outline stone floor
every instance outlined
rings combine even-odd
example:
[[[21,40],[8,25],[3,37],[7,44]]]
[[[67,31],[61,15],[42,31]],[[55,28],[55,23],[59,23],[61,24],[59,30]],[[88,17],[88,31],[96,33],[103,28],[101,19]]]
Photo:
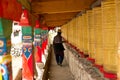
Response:
[[[72,75],[69,69],[69,65],[67,63],[65,59],[64,58],[63,65],[62,66],[58,66],[56,63],[55,58],[55,56],[52,50],[51,60],[51,64],[50,69],[48,73],[49,73],[49,79],[47,80],[74,80]]]

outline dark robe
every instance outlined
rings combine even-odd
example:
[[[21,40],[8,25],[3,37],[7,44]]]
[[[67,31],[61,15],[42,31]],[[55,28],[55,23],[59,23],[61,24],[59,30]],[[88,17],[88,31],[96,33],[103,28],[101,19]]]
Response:
[[[55,36],[53,42],[54,53],[56,54],[60,54],[61,51],[62,52],[65,50],[63,45],[62,42],[62,36],[58,34],[58,35]],[[64,53],[61,53],[62,54]]]

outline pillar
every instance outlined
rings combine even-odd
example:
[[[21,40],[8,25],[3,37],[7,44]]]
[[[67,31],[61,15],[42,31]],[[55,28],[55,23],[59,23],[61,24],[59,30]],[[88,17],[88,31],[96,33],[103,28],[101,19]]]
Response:
[[[41,31],[39,27],[40,27],[39,22],[40,21],[36,21],[36,25],[34,29],[34,47],[35,51],[34,49],[35,53],[35,60],[37,73],[37,80],[41,80],[42,79],[44,68],[43,70],[44,65],[42,61],[42,54],[41,41],[41,34],[40,36]]]
[[[33,51],[32,47],[33,49],[32,40],[32,28],[29,24],[28,18],[28,14],[27,10],[23,10],[23,13],[21,17],[20,24],[22,27],[22,45],[23,43],[22,51],[23,55],[22,53],[22,80],[33,80],[34,78],[34,74],[33,59]]]
[[[47,55],[45,54],[46,50],[45,52],[46,48],[46,43],[45,45],[46,37],[46,31],[42,29],[41,30],[41,35],[40,33],[41,37],[41,42],[42,46],[41,44],[42,52],[42,62],[45,64],[46,63]]]
[[[38,63],[42,62],[42,58],[41,45],[41,34],[40,36],[41,31],[39,27],[39,25],[37,21],[36,20],[36,25],[34,29],[34,40],[35,54],[36,63],[37,61]]]
[[[13,21],[12,29],[11,38],[11,49],[10,53],[12,56],[12,72],[13,80],[15,80],[16,79],[19,72],[20,70],[21,72],[22,66],[22,29],[20,25],[19,27],[19,22],[15,21]],[[19,76],[21,76],[20,74]]]
[[[0,18],[0,77],[1,79],[0,80],[12,80],[12,76],[11,63],[11,55],[7,53],[7,48],[6,39],[3,34],[3,30],[2,26],[3,28],[2,22],[2,18]]]

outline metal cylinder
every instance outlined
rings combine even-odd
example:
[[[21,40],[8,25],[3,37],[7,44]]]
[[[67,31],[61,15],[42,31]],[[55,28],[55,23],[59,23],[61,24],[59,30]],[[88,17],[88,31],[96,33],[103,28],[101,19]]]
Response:
[[[102,2],[102,21],[103,35],[103,49],[104,59],[105,59],[103,63],[104,70],[108,72],[115,73],[117,72],[117,53],[116,55],[117,51],[117,47],[116,42],[117,44],[116,31],[116,16],[115,5],[115,1],[113,0],[109,0],[111,1],[106,1]]]

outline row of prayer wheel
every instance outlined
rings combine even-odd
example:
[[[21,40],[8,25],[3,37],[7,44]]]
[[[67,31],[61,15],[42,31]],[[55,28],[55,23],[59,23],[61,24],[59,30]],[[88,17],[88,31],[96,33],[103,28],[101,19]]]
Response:
[[[120,39],[120,0],[105,0],[101,2],[101,6],[97,7],[95,7],[91,10],[88,10],[81,15],[77,17],[76,17],[68,23],[62,26],[62,34],[65,39],[70,43],[76,47],[82,52],[85,54],[89,55],[89,57],[95,59],[95,64],[104,66],[102,67],[105,69],[103,70],[109,73],[117,74],[117,78],[120,79],[120,41],[119,43]]]

